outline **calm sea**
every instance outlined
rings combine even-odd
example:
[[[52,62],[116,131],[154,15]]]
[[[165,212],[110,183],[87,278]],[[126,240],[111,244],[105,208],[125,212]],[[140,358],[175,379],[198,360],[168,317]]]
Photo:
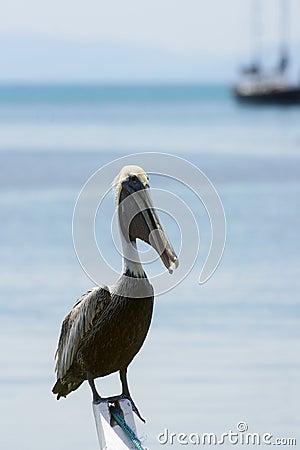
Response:
[[[72,214],[77,195],[87,178],[104,164],[127,154],[145,152],[166,152],[185,158],[197,165],[213,182],[224,204],[228,228],[226,249],[221,264],[212,278],[204,286],[197,285],[197,277],[209,246],[209,226],[204,210],[199,212],[201,242],[199,258],[192,272],[180,286],[157,299],[152,328],[143,349],[129,368],[129,381],[133,397],[147,421],[146,425],[138,424],[138,430],[148,448],[183,448],[176,440],[163,446],[157,442],[157,435],[166,429],[174,433],[217,433],[237,432],[237,423],[246,422],[249,432],[270,433],[274,438],[297,438],[300,446],[299,388],[300,372],[300,237],[300,107],[248,107],[235,104],[227,87],[217,86],[49,86],[13,87],[0,87],[0,206],[1,216],[0,249],[1,277],[0,330],[2,351],[0,376],[1,384],[1,448],[7,450],[96,449],[98,445],[93,420],[89,387],[84,385],[64,401],[57,402],[51,392],[54,381],[54,355],[61,322],[79,295],[92,285],[77,261],[72,242]],[[98,382],[99,391],[105,395],[118,393],[119,389],[117,375]],[[112,242],[108,238],[105,251],[115,259]],[[190,210],[199,211],[200,206],[195,199],[189,198]],[[233,448],[229,443],[220,448]]]

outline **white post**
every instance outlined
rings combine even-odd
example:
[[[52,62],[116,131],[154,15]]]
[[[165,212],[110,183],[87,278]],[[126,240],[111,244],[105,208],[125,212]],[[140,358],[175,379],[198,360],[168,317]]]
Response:
[[[98,404],[92,404],[100,448],[102,450],[136,450],[136,448],[131,441],[118,424],[117,425],[113,419],[113,425],[111,425],[112,420],[109,408],[109,402],[102,402]],[[136,433],[136,428],[130,401],[126,399],[122,399],[118,402],[123,413],[124,419],[130,428]]]

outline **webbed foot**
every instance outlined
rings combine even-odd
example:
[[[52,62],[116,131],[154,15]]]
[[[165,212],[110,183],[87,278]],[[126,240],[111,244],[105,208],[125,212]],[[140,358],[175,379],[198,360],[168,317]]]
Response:
[[[127,395],[123,393],[123,394],[115,396],[113,396],[105,398],[100,397],[98,401],[98,403],[102,402],[106,402],[114,404],[116,402],[120,400],[125,399],[129,400],[131,404],[132,410],[139,418],[141,421],[145,423],[146,422],[144,418],[141,415],[138,409],[135,404],[130,395]]]

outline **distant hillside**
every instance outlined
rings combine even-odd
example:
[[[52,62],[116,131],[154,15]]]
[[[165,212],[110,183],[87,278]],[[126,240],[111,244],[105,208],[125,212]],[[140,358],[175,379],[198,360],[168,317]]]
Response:
[[[181,51],[173,52],[152,46],[142,46],[123,43],[101,42],[79,42],[42,36],[16,35],[1,35],[0,40],[0,82],[7,81],[15,82],[30,81],[98,81],[103,82],[144,81],[219,81],[230,80],[234,76],[236,65],[234,56],[201,54]]]
[[[96,42],[68,40],[50,36],[13,34],[0,35],[0,82],[20,83],[25,82],[112,82],[198,82],[232,82],[236,77],[238,67],[247,62],[249,55],[227,54],[203,54],[179,50],[173,52],[159,47],[117,42]],[[293,66],[291,71],[293,78],[298,80],[300,76],[300,45],[291,48]],[[271,67],[277,62],[278,48],[267,48],[264,53],[264,61]]]

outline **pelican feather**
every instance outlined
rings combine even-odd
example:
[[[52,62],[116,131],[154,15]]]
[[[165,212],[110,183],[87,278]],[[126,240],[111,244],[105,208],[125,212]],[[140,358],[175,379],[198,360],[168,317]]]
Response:
[[[67,315],[62,324],[60,337],[57,350],[55,355],[56,359],[56,370],[58,378],[63,379],[72,365],[76,354],[86,334],[92,329],[94,319],[100,315],[106,308],[111,300],[111,295],[108,286],[102,286],[100,287],[96,287],[84,293],[78,300],[69,314]]]

